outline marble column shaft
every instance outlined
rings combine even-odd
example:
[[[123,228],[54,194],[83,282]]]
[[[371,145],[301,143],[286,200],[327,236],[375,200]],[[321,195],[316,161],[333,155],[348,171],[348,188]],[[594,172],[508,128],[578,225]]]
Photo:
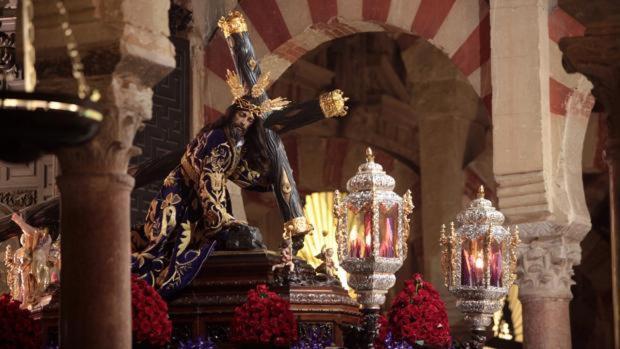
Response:
[[[129,217],[130,203],[129,196],[134,183],[134,178],[126,174],[102,173],[61,175],[57,181],[61,192],[62,250],[62,262],[61,323],[60,330],[62,348],[112,348],[131,348],[131,303],[129,271]]]
[[[88,84],[102,95],[97,107],[105,114],[98,135],[83,145],[56,151],[61,170],[58,180],[61,199],[61,252],[62,257],[60,323],[60,344],[63,349],[130,349],[132,344],[130,273],[130,194],[135,181],[126,173],[130,158],[141,152],[132,145],[134,136],[144,121],[150,119],[152,111],[152,88],[175,67],[174,48],[169,39],[168,16],[169,0],[143,0],[94,2],[90,0],[74,0],[65,4]],[[34,7],[35,42],[39,91],[75,95],[77,88],[60,26],[55,2],[39,1]]]
[[[612,138],[607,141],[606,150],[606,158],[608,166],[609,175],[610,205],[610,242],[612,250],[611,252],[612,274],[611,276],[612,286],[614,342],[615,348],[620,348],[620,138]],[[616,115],[615,117],[620,124],[620,115]]]

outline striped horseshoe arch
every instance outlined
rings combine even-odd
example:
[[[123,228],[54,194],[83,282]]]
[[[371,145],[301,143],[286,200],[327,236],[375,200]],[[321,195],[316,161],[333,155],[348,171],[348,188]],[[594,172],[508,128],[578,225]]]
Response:
[[[491,108],[490,49],[489,4],[483,0],[290,0],[262,0],[258,1],[241,1],[238,9],[246,18],[257,56],[261,59],[262,68],[271,72],[272,79],[276,79],[292,64],[307,52],[328,41],[356,33],[390,31],[407,33],[423,37],[444,52],[468,79],[490,112]],[[230,103],[225,77],[226,69],[232,69],[233,64],[223,37],[219,32],[207,45],[205,54],[206,76],[206,91],[205,120],[209,121],[217,117]]]

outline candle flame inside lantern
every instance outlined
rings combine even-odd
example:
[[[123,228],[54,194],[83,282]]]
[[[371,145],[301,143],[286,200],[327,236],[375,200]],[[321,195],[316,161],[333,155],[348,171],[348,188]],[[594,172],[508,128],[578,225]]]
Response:
[[[475,267],[478,269],[482,269],[484,265],[484,263],[482,258],[479,254],[475,261]]]
[[[372,253],[372,246],[371,248],[372,240],[372,213],[370,212],[366,212],[364,216],[364,243],[365,241],[364,257],[369,257]]]
[[[385,235],[381,243],[380,250],[380,256],[385,257],[394,257],[393,239],[392,218],[386,218],[385,223]]]
[[[353,226],[350,233],[349,244],[349,256],[354,257],[359,257],[359,250],[357,234],[357,227]]]

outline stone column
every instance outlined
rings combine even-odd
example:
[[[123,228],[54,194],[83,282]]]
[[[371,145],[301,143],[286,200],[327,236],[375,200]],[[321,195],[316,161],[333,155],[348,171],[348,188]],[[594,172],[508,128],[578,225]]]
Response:
[[[572,295],[570,290],[573,266],[579,264],[581,252],[579,243],[590,229],[590,218],[587,210],[583,188],[581,156],[587,123],[592,104],[589,93],[592,86],[584,77],[576,77],[569,93],[563,97],[566,111],[563,115],[551,114],[550,80],[552,74],[561,74],[560,60],[552,60],[550,50],[555,43],[550,41],[548,17],[556,2],[550,0],[508,1],[496,0],[491,2],[491,29],[491,56],[493,99],[493,117],[494,171],[498,187],[499,209],[506,215],[508,224],[517,224],[520,228],[521,245],[517,271],[520,300],[523,304],[524,347],[529,349],[558,348],[571,348],[569,305]]]
[[[560,48],[564,54],[563,61],[565,68],[570,72],[578,72],[583,74],[594,84],[593,94],[603,105],[607,114],[608,129],[605,156],[608,166],[610,188],[611,240],[612,284],[614,343],[614,348],[620,348],[620,202],[620,101],[618,97],[620,93],[620,26],[610,18],[620,15],[610,3],[597,4],[599,12],[610,17],[601,19],[601,25],[587,27],[584,37],[567,38],[560,40]]]
[[[581,255],[579,243],[557,234],[563,228],[547,222],[527,223],[519,225],[521,236],[526,242],[520,246],[520,255],[517,271],[519,287],[519,298],[523,307],[523,320],[525,339],[524,344],[526,348],[571,348],[571,338],[569,306],[572,295],[570,288],[572,284],[573,266],[579,264]],[[549,235],[549,238],[535,238],[542,235]]]
[[[610,125],[610,130],[615,127],[614,131],[609,133],[610,138],[607,140],[605,155],[608,165],[609,176],[610,204],[611,224],[610,229],[611,239],[610,243],[612,249],[611,253],[612,273],[611,277],[612,283],[613,316],[614,340],[615,348],[620,348],[620,126],[620,114],[613,115],[615,125]],[[620,93],[620,88],[617,92]]]
[[[166,0],[140,0],[109,2],[93,2],[89,0],[77,0],[65,3],[89,84],[101,92],[102,98],[100,105],[105,115],[99,132],[93,140],[79,147],[60,150],[57,154],[61,167],[61,174],[58,179],[61,196],[62,270],[61,279],[60,339],[62,348],[112,348],[131,349],[130,242],[130,193],[135,180],[127,174],[128,160],[141,151],[132,145],[134,135],[143,121],[150,118],[152,109],[152,87],[175,67],[174,49],[168,38],[168,10],[170,2]],[[57,16],[55,2],[36,2],[35,8],[38,90],[76,94],[76,87]]]

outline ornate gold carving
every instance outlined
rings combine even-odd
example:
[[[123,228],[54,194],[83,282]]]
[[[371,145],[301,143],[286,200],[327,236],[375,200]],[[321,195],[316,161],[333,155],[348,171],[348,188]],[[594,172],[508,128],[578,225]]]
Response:
[[[448,237],[445,234],[445,228],[446,230],[445,224],[442,224],[440,234],[441,232],[439,243],[442,248],[441,257],[441,265],[442,271],[444,275],[444,286],[449,287],[450,263],[450,256],[452,247],[450,245]]]
[[[251,57],[248,61],[248,66],[253,70],[255,70],[257,65],[258,65],[255,59]]]
[[[348,107],[344,104],[349,98],[343,96],[343,92],[338,89],[325,93],[321,95],[319,100],[321,109],[326,118],[337,117],[341,117],[347,115]]]
[[[256,115],[261,115],[276,110],[282,110],[291,102],[282,97],[277,97],[273,99],[266,98],[260,105],[256,105],[245,97],[248,92],[246,88],[237,74],[227,69],[226,80],[234,99],[234,103],[238,104],[240,108],[247,110]],[[263,74],[252,88],[250,95],[255,98],[263,94],[267,85],[269,84],[269,71]]]
[[[290,100],[289,102],[286,98],[281,97],[277,97],[273,99],[268,99],[261,103],[260,108],[259,106],[260,113],[264,114],[271,111],[277,110],[281,110],[283,109],[290,104]]]
[[[333,206],[333,214],[336,221],[336,226],[337,228],[336,233],[336,237],[338,248],[338,257],[340,261],[342,261],[346,252],[345,248],[347,239],[346,232],[346,225],[340,224],[341,218],[342,220],[345,214],[345,209],[342,201],[340,192],[337,189],[334,193]]]
[[[289,239],[293,236],[307,233],[313,231],[313,226],[308,222],[306,218],[302,216],[303,217],[297,217],[290,220],[284,223],[284,232],[283,236],[285,240]]]
[[[284,198],[287,202],[288,203],[290,199],[290,195],[292,191],[292,188],[286,172],[282,169],[281,188]]]
[[[227,69],[226,72],[226,81],[229,86],[232,95],[235,100],[242,98],[246,93],[246,89],[240,79],[238,74]]]
[[[413,211],[414,206],[413,204],[411,191],[408,189],[403,196],[403,214],[404,212],[403,219],[403,257],[406,258],[408,251],[408,243],[410,232],[410,216]]]
[[[450,256],[450,263],[452,274],[452,286],[457,286],[457,279],[458,273],[453,271],[459,270],[459,266],[458,255],[456,249],[460,244],[456,244],[458,243],[454,222],[450,222],[450,230],[449,243],[451,247]]]
[[[511,232],[510,245],[510,260],[509,264],[510,268],[509,270],[511,271],[508,286],[512,285],[516,278],[516,272],[515,274],[517,264],[518,252],[518,246],[521,242],[519,235],[519,229],[516,225],[513,232]]]
[[[225,38],[228,38],[231,34],[247,32],[248,31],[246,22],[242,15],[239,11],[232,11],[225,17],[221,17],[218,22],[218,26],[222,31]]]
[[[257,81],[252,87],[251,92],[251,96],[254,97],[258,97],[264,93],[266,88],[270,81],[270,72],[266,72],[260,76]]]

